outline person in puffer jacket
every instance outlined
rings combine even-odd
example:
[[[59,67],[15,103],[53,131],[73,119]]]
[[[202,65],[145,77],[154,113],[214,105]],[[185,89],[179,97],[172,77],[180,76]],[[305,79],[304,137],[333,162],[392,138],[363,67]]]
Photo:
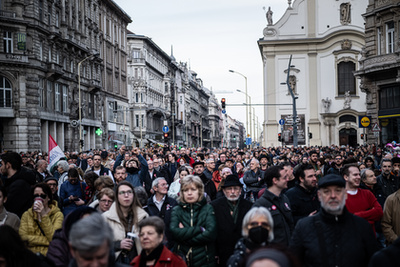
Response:
[[[175,242],[174,252],[181,256],[186,260],[187,266],[192,267],[211,267],[216,266],[215,257],[215,249],[214,244],[217,234],[216,222],[214,210],[212,206],[208,204],[204,195],[204,186],[202,181],[198,176],[188,175],[181,180],[181,193],[179,197],[179,205],[174,207],[171,217],[170,229],[176,243]]]

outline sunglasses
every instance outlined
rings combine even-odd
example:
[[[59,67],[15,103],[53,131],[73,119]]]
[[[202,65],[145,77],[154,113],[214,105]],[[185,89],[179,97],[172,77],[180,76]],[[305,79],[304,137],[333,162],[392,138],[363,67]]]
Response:
[[[43,199],[46,199],[47,198],[47,194],[34,194],[34,196],[33,194],[34,198],[38,198],[39,197]]]

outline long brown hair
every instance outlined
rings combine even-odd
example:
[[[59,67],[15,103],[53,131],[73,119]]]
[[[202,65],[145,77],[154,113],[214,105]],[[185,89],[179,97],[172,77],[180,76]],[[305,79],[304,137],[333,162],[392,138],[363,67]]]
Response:
[[[116,210],[119,218],[124,227],[126,232],[131,232],[132,226],[134,225],[136,226],[138,222],[137,213],[136,215],[137,209],[142,207],[136,196],[133,185],[127,181],[121,181],[117,186],[115,190],[116,198],[115,204],[116,206]],[[123,185],[127,186],[131,188],[133,193],[133,200],[128,212],[128,218],[124,217],[119,201],[118,196],[119,188]]]

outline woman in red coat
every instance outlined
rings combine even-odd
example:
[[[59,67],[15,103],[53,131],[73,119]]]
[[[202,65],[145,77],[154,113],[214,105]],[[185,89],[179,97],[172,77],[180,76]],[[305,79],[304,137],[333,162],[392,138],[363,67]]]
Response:
[[[160,218],[156,216],[152,216],[142,220],[138,225],[139,227],[139,235],[140,241],[142,248],[141,254],[134,258],[130,264],[131,266],[140,267],[150,266],[155,267],[167,267],[172,266],[181,267],[185,267],[187,266],[184,260],[179,256],[171,251],[163,245],[164,233],[164,227],[165,229],[164,221]]]

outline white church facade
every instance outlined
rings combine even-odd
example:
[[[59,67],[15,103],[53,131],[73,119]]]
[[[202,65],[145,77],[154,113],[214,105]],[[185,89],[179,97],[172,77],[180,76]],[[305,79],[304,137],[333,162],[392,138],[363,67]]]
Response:
[[[286,83],[287,77],[296,99],[298,134],[298,145],[310,145],[327,146],[332,144],[353,146],[365,142],[361,138],[364,129],[359,128],[359,118],[366,114],[366,97],[359,87],[360,81],[354,77],[354,71],[358,70],[361,51],[365,44],[364,21],[362,15],[366,10],[368,0],[295,0],[292,5],[290,0],[289,5],[284,15],[274,24],[271,9],[267,12],[267,25],[263,32],[263,36],[258,43],[263,62],[264,90],[264,101],[266,105],[264,111],[264,146],[293,145],[292,107],[293,99]],[[282,143],[277,140],[280,132],[282,139]],[[285,122],[282,126],[278,123],[281,119]],[[287,66],[292,55],[291,67]]]

